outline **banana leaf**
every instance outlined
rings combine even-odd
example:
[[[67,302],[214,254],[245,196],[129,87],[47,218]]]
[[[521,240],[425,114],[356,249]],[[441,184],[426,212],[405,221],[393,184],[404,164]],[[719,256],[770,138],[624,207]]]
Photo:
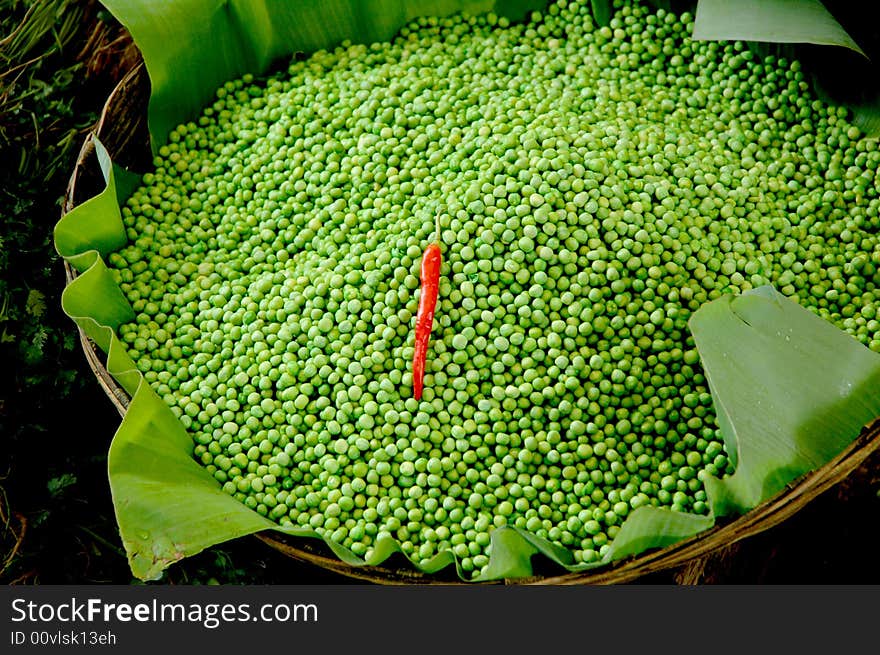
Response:
[[[864,55],[863,51],[819,0],[740,0],[733,2],[726,0],[700,0],[696,10],[693,38],[700,40],[735,40],[783,43],[809,43],[845,47]]]
[[[591,0],[591,8],[597,24],[601,26],[605,26],[609,25],[613,11],[611,0]]]
[[[700,308],[689,322],[704,368],[728,453],[738,470],[723,481],[709,477],[705,485],[715,517],[748,511],[758,503],[782,490],[790,481],[826,463],[852,441],[853,435],[880,413],[880,357],[831,324],[766,286],[737,297],[725,296]]]
[[[517,528],[499,528],[492,533],[492,556],[481,581],[532,575],[532,557],[542,556],[567,571],[582,571],[676,542],[711,528],[722,515],[748,511],[802,474],[828,461],[859,434],[861,427],[880,412],[876,383],[880,377],[880,357],[815,315],[768,288],[711,302],[695,313],[690,324],[712,392],[727,448],[737,459],[736,473],[731,478],[707,481],[708,517],[643,506],[628,516],[601,562],[575,564],[571,552]],[[94,141],[106,188],[62,217],[54,232],[56,250],[80,272],[62,295],[62,308],[107,355],[107,369],[133,399],[109,449],[108,474],[120,534],[134,575],[141,580],[158,580],[169,565],[213,545],[260,531],[277,531],[297,537],[321,539],[314,531],[297,527],[281,527],[225,494],[211,475],[192,458],[193,444],[186,430],[140,374],[117,335],[117,328],[134,314],[103,262],[105,257],[124,242],[119,200],[125,195],[121,171],[115,168],[101,142]],[[495,10],[517,19],[535,3],[438,0],[427,2],[399,0],[264,2],[196,0],[174,3],[152,3],[147,0],[106,0],[105,4],[132,33],[144,55],[153,88],[149,112],[153,147],[160,145],[171,127],[194,116],[220,83],[247,70],[264,74],[278,57],[328,47],[341,40],[368,41],[388,37],[409,18],[420,13]],[[327,544],[341,560],[353,565],[380,564],[401,548],[388,538],[377,544],[368,562],[340,545]],[[420,569],[429,574],[458,564],[453,554],[442,552]]]

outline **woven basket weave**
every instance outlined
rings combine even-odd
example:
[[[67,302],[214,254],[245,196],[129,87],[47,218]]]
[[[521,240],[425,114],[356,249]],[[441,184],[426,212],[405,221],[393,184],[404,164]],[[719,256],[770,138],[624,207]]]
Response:
[[[880,417],[864,428],[855,441],[828,464],[793,482],[782,492],[735,520],[721,522],[712,529],[668,547],[644,553],[589,572],[541,575],[502,582],[521,584],[617,584],[631,582],[652,573],[667,572],[680,584],[698,583],[705,578],[708,569],[730,558],[742,540],[773,527],[789,518],[817,497],[837,485],[866,463],[869,457],[880,451]],[[103,183],[94,148],[94,138],[98,137],[116,163],[136,172],[145,172],[150,168],[151,155],[146,113],[149,96],[149,80],[142,61],[124,77],[108,98],[98,123],[85,140],[70,179],[62,209],[62,216],[99,190]],[[256,534],[256,538],[291,558],[352,578],[383,584],[466,584],[456,577],[452,567],[438,574],[423,574],[393,557],[383,566],[353,566],[341,561],[319,540],[289,538],[270,531]],[[125,414],[130,398],[105,368],[105,355],[80,331],[81,344],[89,365],[108,396],[121,415]],[[65,262],[67,284],[76,277],[76,271]],[[391,561],[399,562],[401,566],[396,568]]]

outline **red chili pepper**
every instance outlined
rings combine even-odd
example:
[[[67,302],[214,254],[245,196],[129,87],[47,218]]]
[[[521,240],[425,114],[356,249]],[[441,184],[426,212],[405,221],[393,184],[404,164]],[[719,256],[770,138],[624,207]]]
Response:
[[[413,380],[414,396],[418,401],[422,398],[423,380],[428,343],[432,328],[434,315],[438,294],[441,263],[439,214],[435,217],[437,232],[435,242],[431,243],[424,251],[420,270],[421,292],[416,320],[413,362]]]

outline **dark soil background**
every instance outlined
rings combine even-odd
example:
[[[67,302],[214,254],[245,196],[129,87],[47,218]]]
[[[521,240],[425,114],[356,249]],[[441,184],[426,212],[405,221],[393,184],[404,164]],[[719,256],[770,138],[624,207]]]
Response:
[[[121,418],[86,364],[75,326],[60,310],[60,294],[65,281],[62,263],[52,247],[52,230],[60,215],[60,203],[79,149],[110,90],[138,57],[124,30],[93,0],[0,0],[0,323],[0,583],[9,584],[138,584],[132,578],[116,527],[107,477],[107,449]],[[880,584],[880,458],[874,457],[846,482],[818,498],[787,522],[746,540],[713,559],[700,582],[708,584]],[[255,538],[247,537],[212,548],[170,567],[159,584],[337,584],[357,581],[289,559]],[[840,0],[826,3],[868,52],[880,60],[879,9],[865,9],[864,4]],[[845,52],[805,49],[806,64],[834,70],[837,83],[846,91],[848,80],[878,79],[875,68]],[[641,584],[676,582],[671,572],[643,578]],[[865,20],[865,11],[874,12],[873,20]]]

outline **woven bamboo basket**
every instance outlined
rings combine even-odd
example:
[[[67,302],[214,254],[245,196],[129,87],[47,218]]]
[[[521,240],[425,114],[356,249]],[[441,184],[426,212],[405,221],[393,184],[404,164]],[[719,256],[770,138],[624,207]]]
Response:
[[[824,466],[792,482],[780,493],[738,518],[718,522],[712,529],[667,547],[643,553],[588,572],[558,574],[558,567],[547,573],[498,583],[571,585],[578,584],[620,584],[633,582],[658,572],[680,584],[693,584],[725,576],[717,570],[729,568],[744,540],[774,527],[790,518],[819,496],[880,460],[880,420],[879,416],[840,454]],[[99,191],[104,183],[95,154],[94,140],[97,136],[115,162],[134,172],[146,172],[151,166],[151,153],[146,114],[150,88],[145,66],[141,60],[119,83],[107,99],[98,122],[84,141],[69,182],[62,208],[62,216]],[[382,584],[465,584],[456,575],[453,567],[432,575],[421,573],[395,555],[382,566],[352,566],[336,558],[325,544],[317,539],[289,538],[272,531],[257,533],[256,538],[290,558],[351,578]],[[104,353],[80,330],[81,345],[90,368],[121,416],[125,414],[131,398],[106,370]],[[76,271],[65,262],[66,284],[76,278]]]

